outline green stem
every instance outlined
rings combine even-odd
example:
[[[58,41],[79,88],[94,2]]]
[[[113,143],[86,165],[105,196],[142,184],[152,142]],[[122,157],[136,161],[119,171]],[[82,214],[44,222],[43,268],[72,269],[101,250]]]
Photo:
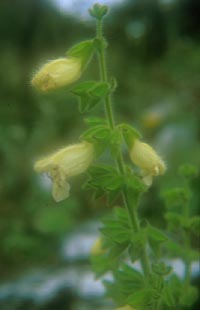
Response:
[[[157,302],[156,300],[153,306],[153,310],[159,310],[159,306],[160,302],[158,299]]]
[[[191,264],[189,260],[188,259],[185,263],[185,286],[187,290],[189,286],[190,285],[191,273]]]
[[[98,57],[100,72],[100,76],[102,81],[107,82],[108,80],[106,64],[105,57],[105,48],[103,45],[104,40],[102,30],[102,22],[101,20],[97,20],[97,40],[98,38],[100,44],[100,48],[98,52]],[[133,207],[130,203],[128,197],[128,192],[126,187],[124,190],[123,188],[123,200],[129,216],[130,225],[133,233],[138,232],[140,231],[140,227],[136,210],[136,206]],[[111,95],[109,93],[105,98],[105,110],[107,119],[111,130],[115,129],[115,125],[114,116],[113,112],[112,107]],[[142,250],[141,262],[144,273],[147,277],[150,273],[150,265],[145,246],[144,246]],[[116,165],[121,175],[125,175],[125,170],[124,161],[122,155],[121,150],[119,150],[119,153],[116,159]]]
[[[185,231],[183,231],[183,236],[186,250],[185,267],[185,276],[184,274],[185,282],[185,286],[187,290],[190,283],[191,275],[191,266],[190,257],[188,257],[187,253],[189,253],[190,247],[190,238],[187,232]],[[184,216],[187,220],[189,218],[190,214],[189,209],[189,205],[188,201],[186,201],[184,206],[183,213],[184,211]]]

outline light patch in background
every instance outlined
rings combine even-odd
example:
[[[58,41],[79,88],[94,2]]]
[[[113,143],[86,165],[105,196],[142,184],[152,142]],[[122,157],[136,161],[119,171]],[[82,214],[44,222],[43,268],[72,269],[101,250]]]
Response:
[[[130,22],[127,26],[126,31],[128,36],[134,39],[138,39],[144,35],[146,30],[145,25],[142,21],[136,20],[132,22]]]
[[[58,8],[58,10],[62,12],[63,13],[68,13],[74,15],[75,15],[82,19],[86,19],[90,18],[88,11],[89,7],[90,9],[94,3],[98,3],[107,5],[111,7],[112,6],[120,5],[121,4],[127,2],[127,0],[99,0],[101,1],[95,0],[48,0],[51,2]]]

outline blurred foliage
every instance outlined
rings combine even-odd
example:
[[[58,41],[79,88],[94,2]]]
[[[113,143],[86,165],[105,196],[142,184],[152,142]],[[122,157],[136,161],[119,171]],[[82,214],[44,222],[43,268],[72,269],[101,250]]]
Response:
[[[84,198],[80,191],[80,181],[74,181],[72,196],[68,201],[56,206],[51,197],[46,182],[34,174],[32,166],[35,158],[51,151],[62,145],[68,144],[78,139],[85,125],[79,113],[76,98],[68,96],[66,89],[45,95],[35,92],[30,85],[31,76],[37,65],[47,60],[62,56],[69,47],[80,40],[89,39],[94,35],[94,25],[92,21],[84,21],[66,14],[60,13],[46,1],[38,0],[2,0],[0,4],[0,39],[1,43],[0,58],[0,99],[1,103],[0,112],[0,197],[0,264],[5,272],[14,268],[40,262],[50,262],[55,259],[55,250],[59,239],[89,213],[95,214],[100,204],[95,207],[88,193]],[[152,221],[156,221],[162,213],[163,201],[157,196],[161,187],[176,184],[178,176],[175,172],[181,163],[188,162],[199,165],[200,109],[200,37],[200,4],[198,0],[184,0],[165,2],[154,0],[125,1],[121,7],[112,10],[105,26],[105,33],[110,44],[108,49],[110,62],[108,67],[118,80],[116,96],[116,119],[125,120],[142,130],[145,140],[154,144],[165,159],[169,168],[167,176],[159,183],[155,184],[142,203],[142,210]],[[196,209],[200,201],[199,190],[200,177],[193,180],[194,197],[192,208]],[[83,74],[87,76],[97,75],[96,63],[94,61],[88,71]],[[104,109],[99,109],[100,117]]]

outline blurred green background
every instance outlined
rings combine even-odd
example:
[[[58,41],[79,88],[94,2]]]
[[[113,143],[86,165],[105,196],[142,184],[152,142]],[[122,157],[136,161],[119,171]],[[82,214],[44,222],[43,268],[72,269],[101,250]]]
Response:
[[[72,181],[71,198],[57,205],[53,200],[47,182],[33,172],[33,164],[35,159],[46,153],[54,151],[59,147],[77,141],[85,127],[83,116],[79,114],[77,100],[64,89],[46,94],[37,93],[30,84],[31,77],[36,69],[47,60],[63,56],[68,48],[78,42],[92,37],[95,33],[95,26],[93,20],[56,9],[52,2],[40,0],[0,0],[0,7],[0,178],[0,271],[3,279],[30,266],[58,264],[57,250],[63,237],[81,222],[92,217],[98,217],[107,210],[105,201],[94,201],[89,193],[81,193],[84,176]],[[177,169],[180,164],[187,162],[199,165],[200,151],[199,147],[200,123],[200,2],[196,0],[176,0],[172,1],[146,0],[131,0],[112,7],[108,17],[105,21],[105,34],[109,43],[107,56],[110,75],[117,78],[118,84],[115,96],[115,110],[117,122],[126,121],[140,129],[146,142],[153,144],[167,162],[168,170],[166,176],[157,180],[151,190],[142,201],[141,212],[160,225],[159,217],[163,214],[163,203],[159,193],[161,189],[178,183]],[[94,79],[98,77],[98,66],[95,58],[81,79]],[[197,210],[200,200],[199,190],[200,180],[196,178],[193,185],[195,194],[193,211]],[[92,111],[91,115],[103,115],[103,107]],[[87,0],[82,9],[87,11]]]

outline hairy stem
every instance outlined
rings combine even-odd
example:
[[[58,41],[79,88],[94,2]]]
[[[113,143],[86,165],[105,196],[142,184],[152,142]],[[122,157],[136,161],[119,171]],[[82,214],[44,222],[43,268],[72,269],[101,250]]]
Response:
[[[99,67],[100,71],[101,80],[105,82],[109,81],[108,80],[107,71],[106,65],[105,54],[104,40],[102,30],[102,20],[97,20],[97,39],[99,40],[100,46],[98,54]],[[123,189],[123,200],[129,216],[130,225],[133,233],[138,232],[139,232],[140,228],[136,208],[136,206],[132,206],[129,202],[127,188]],[[111,96],[109,93],[105,98],[105,111],[108,122],[111,130],[115,130],[115,125],[114,116],[112,108]],[[150,274],[150,267],[149,260],[147,255],[145,245],[142,250],[141,262],[144,274],[147,276]],[[125,168],[124,161],[122,155],[121,150],[119,150],[119,153],[116,159],[116,165],[119,171],[122,175],[125,175]]]

